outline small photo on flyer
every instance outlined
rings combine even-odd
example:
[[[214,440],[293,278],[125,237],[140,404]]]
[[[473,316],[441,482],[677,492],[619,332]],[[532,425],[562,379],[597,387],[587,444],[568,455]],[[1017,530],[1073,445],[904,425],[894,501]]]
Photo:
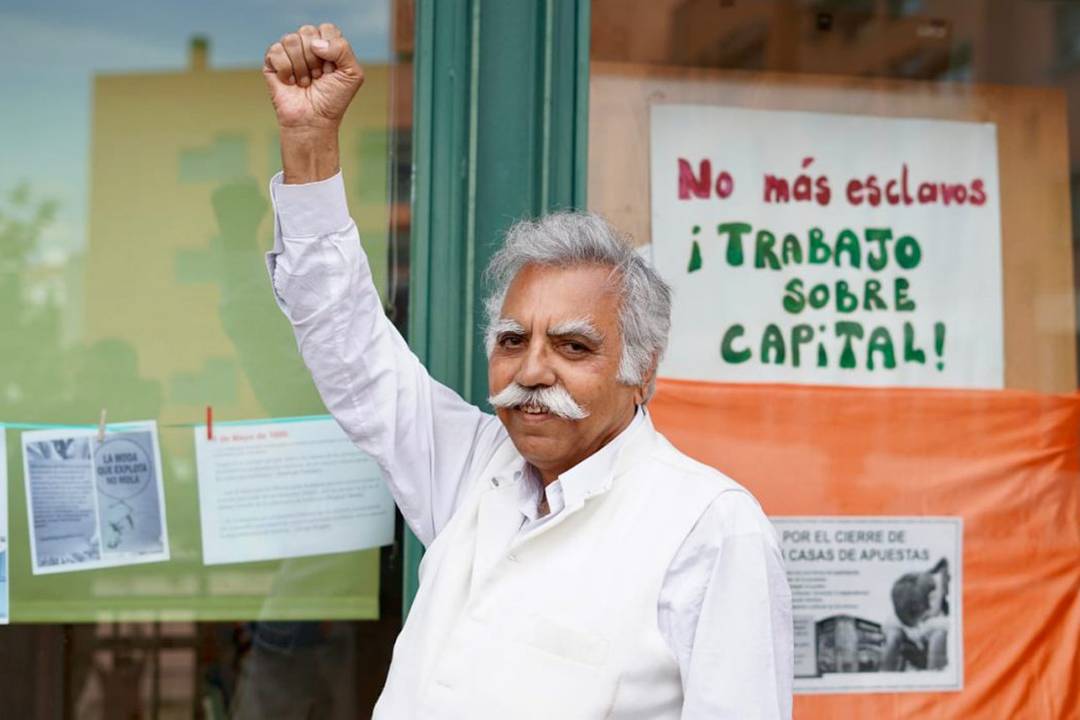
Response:
[[[121,429],[109,431],[100,442],[96,429],[70,429],[23,432],[22,444],[34,575],[168,560],[169,553],[156,422],[128,423]]]

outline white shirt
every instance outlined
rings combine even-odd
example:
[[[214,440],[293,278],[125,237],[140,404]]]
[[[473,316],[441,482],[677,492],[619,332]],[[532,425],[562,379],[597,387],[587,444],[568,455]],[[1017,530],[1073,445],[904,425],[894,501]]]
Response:
[[[298,344],[328,409],[358,446],[377,460],[406,522],[425,546],[431,543],[453,514],[470,479],[463,476],[479,455],[489,453],[507,437],[501,422],[432,379],[385,316],[345,200],[341,173],[327,180],[304,185],[284,185],[280,173],[270,182],[275,211],[275,248],[266,258],[278,303],[294,325]],[[774,531],[752,498],[743,493],[723,493],[712,503],[688,535],[667,570],[657,605],[657,624],[679,666],[684,690],[684,719],[790,718],[793,650],[790,592]],[[538,518],[539,483],[521,483],[521,533],[531,530],[610,476],[618,445],[646,410],[640,409],[630,427],[606,446],[566,472],[546,489],[550,513]],[[520,473],[531,472],[523,462]]]

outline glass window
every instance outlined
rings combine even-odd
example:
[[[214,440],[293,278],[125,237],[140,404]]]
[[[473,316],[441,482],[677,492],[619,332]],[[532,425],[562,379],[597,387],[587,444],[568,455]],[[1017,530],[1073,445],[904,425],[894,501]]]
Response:
[[[6,426],[10,626],[0,628],[0,683],[10,717],[360,717],[369,713],[384,679],[401,609],[399,546],[276,561],[206,566],[202,557],[193,426],[203,422],[207,405],[218,422],[325,414],[286,321],[273,301],[263,257],[274,232],[267,182],[280,166],[275,120],[260,71],[265,47],[302,23],[335,22],[365,64],[366,84],[342,127],[342,159],[349,201],[387,309],[404,332],[408,271],[412,24],[406,3],[375,0],[321,3],[311,12],[281,3],[39,3],[0,1],[3,49],[0,191],[0,423]],[[45,575],[32,574],[20,434],[29,428],[96,424],[104,408],[109,422],[157,420],[171,558],[167,562]]]

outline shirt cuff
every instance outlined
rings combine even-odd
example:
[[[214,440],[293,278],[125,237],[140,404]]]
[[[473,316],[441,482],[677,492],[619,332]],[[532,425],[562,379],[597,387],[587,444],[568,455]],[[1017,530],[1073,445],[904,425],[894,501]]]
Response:
[[[271,195],[281,234],[287,237],[308,237],[324,235],[341,231],[349,227],[351,220],[348,209],[342,173],[340,172],[325,180],[302,184],[284,184],[282,172],[277,173],[270,182]]]

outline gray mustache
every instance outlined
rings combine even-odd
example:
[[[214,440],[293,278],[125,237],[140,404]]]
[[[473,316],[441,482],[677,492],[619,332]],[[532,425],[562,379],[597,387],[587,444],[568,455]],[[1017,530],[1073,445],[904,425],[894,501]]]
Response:
[[[528,405],[538,406],[559,417],[569,420],[581,420],[588,417],[589,413],[577,403],[563,386],[557,385],[535,388],[526,388],[512,381],[508,386],[498,393],[488,398],[490,404],[496,408],[510,409]]]

